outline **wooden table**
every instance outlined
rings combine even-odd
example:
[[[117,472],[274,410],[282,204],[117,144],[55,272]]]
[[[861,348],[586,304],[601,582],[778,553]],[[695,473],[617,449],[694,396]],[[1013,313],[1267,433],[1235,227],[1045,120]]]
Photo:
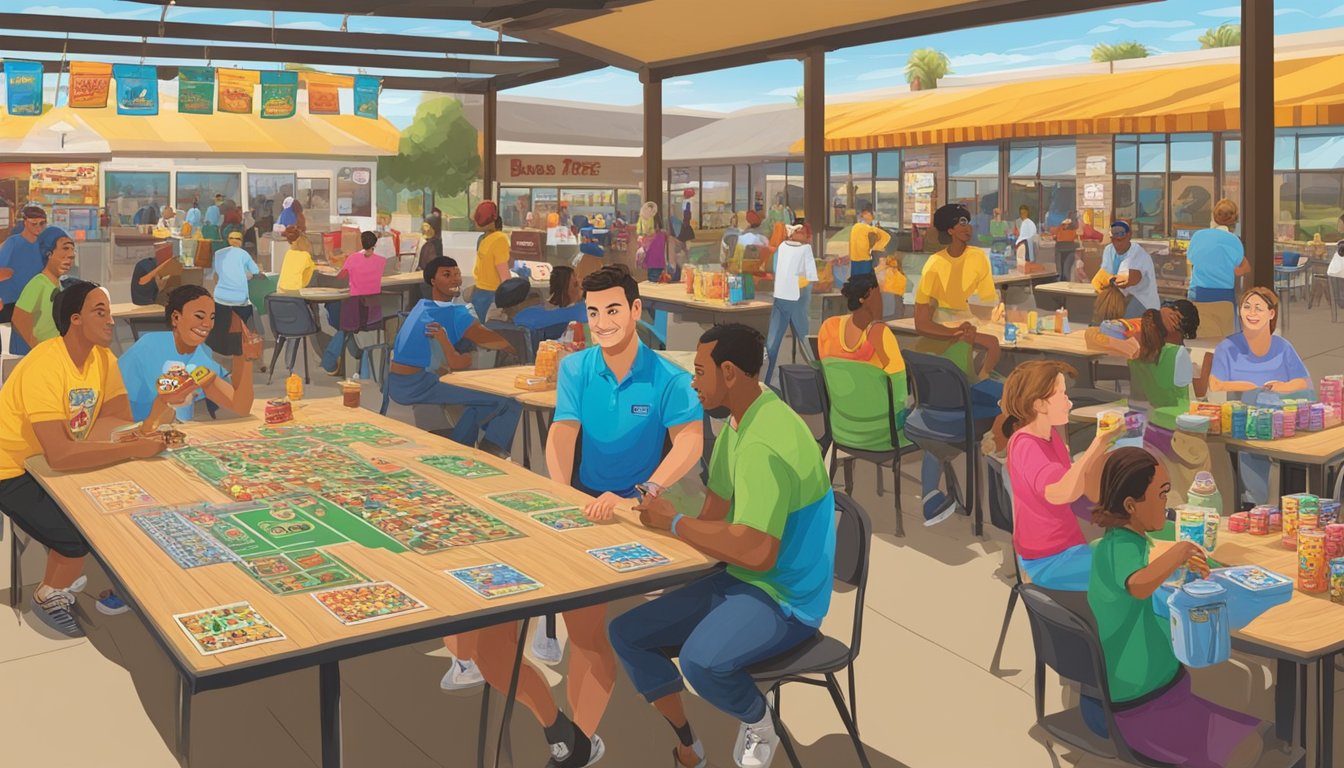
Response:
[[[760,297],[737,304],[730,304],[720,301],[698,300],[686,293],[683,283],[657,283],[641,282],[639,286],[641,300],[645,309],[651,313],[655,311],[664,311],[677,316],[684,321],[697,323],[705,327],[730,322],[742,323],[766,333],[773,303],[771,299]]]
[[[1072,323],[1081,325],[1092,322],[1093,307],[1097,295],[1091,284],[1061,281],[1034,285],[1033,291],[1039,309],[1052,311],[1059,308],[1065,308]]]
[[[1059,275],[1056,267],[1050,266],[1040,271],[1025,273],[1019,269],[1012,269],[1007,274],[993,276],[993,280],[996,286],[1002,288],[1006,286],[1024,284],[1032,287],[1037,284],[1056,280]]]
[[[1078,384],[1089,388],[1094,380],[1093,367],[1108,355],[1104,352],[1087,346],[1084,329],[1076,328],[1069,334],[1044,333],[1036,334],[1018,333],[1016,342],[1012,344],[1002,343],[1004,327],[1002,323],[976,322],[980,331],[998,338],[1004,355],[1000,363],[1012,367],[1014,358],[1021,356],[1074,358],[1079,373]],[[903,318],[898,320],[888,321],[887,325],[897,334],[909,337],[917,337],[914,318]]]
[[[182,569],[135,525],[130,512],[106,513],[81,490],[87,486],[133,479],[163,505],[227,501],[228,497],[167,457],[75,473],[54,472],[40,457],[28,462],[28,469],[71,517],[123,597],[139,615],[181,674],[178,750],[184,764],[188,757],[191,696],[318,665],[324,766],[340,766],[340,660],[512,621],[616,600],[679,584],[711,570],[711,561],[676,538],[642,529],[630,508],[619,508],[614,523],[560,533],[483,499],[485,493],[533,487],[579,507],[591,499],[583,494],[501,460],[365,410],[345,410],[337,397],[299,402],[295,420],[307,423],[368,422],[414,442],[398,446],[351,446],[358,455],[389,460],[501,518],[526,536],[521,538],[443,550],[432,554],[395,553],[350,542],[329,546],[331,552],[370,578],[390,580],[429,606],[424,611],[353,626],[342,625],[307,594],[275,596],[232,563]],[[246,600],[286,635],[286,639],[207,656],[200,654],[171,616]],[[543,584],[542,589],[486,602],[442,571],[500,561],[508,562]],[[643,541],[674,561],[667,566],[620,575],[585,553],[588,548]],[[468,455],[504,471],[500,477],[461,481],[418,462],[415,457],[431,453]],[[236,438],[241,431],[258,428],[264,404],[259,401],[251,417],[183,425],[192,444]]]
[[[422,272],[416,271],[393,275],[383,276],[381,285],[385,291],[397,291],[403,293],[403,308],[410,306],[409,294],[417,286],[424,285]],[[299,295],[307,301],[313,303],[321,303],[344,300],[350,296],[348,287],[307,287],[300,290]],[[333,276],[337,273],[330,268],[324,269],[319,268],[319,271],[328,276]]]

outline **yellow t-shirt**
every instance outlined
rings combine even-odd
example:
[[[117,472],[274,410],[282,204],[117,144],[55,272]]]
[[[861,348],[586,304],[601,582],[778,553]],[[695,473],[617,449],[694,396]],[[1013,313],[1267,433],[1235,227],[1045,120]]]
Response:
[[[895,335],[890,328],[880,324],[878,329],[870,329],[860,337],[858,344],[852,346],[845,343],[846,329],[852,324],[851,315],[832,316],[824,321],[818,332],[818,350],[821,358],[838,358],[870,363],[875,366],[883,367],[884,372],[888,374],[901,373],[907,369]],[[887,363],[883,366],[873,343],[875,334],[879,338]]]
[[[851,261],[871,261],[871,252],[876,251],[885,251],[891,239],[890,234],[881,228],[859,221],[852,226],[849,241],[849,254]],[[875,243],[870,236],[877,234],[877,239]]]
[[[43,452],[33,429],[33,424],[59,420],[66,425],[74,439],[81,440],[86,436],[107,401],[127,394],[115,357],[107,347],[94,347],[82,371],[76,368],[61,337],[39,343],[21,360],[0,391],[0,480],[12,479],[25,473],[24,461]]]
[[[508,265],[510,258],[510,237],[502,231],[495,231],[484,236],[478,245],[476,262],[473,273],[477,289],[493,291],[499,287],[501,280],[498,271],[498,265]]]
[[[308,286],[315,270],[315,265],[312,255],[305,251],[290,248],[284,255],[277,283],[277,291],[283,291],[296,292]]]
[[[931,300],[936,301],[940,310],[956,312],[968,311],[968,301],[973,295],[983,304],[993,304],[998,296],[987,255],[982,249],[968,245],[965,251],[959,258],[952,258],[945,249],[931,256],[925,266],[916,288],[915,304],[929,304]]]

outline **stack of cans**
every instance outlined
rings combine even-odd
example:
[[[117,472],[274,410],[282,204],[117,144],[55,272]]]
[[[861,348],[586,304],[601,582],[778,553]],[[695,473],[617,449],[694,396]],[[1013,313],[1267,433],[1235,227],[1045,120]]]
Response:
[[[1325,533],[1326,551],[1327,558],[1333,560],[1337,558],[1344,558],[1344,524],[1332,523],[1324,528]]]
[[[1329,564],[1329,593],[1331,601],[1337,603],[1344,603],[1344,558],[1337,558],[1331,560]]]
[[[1278,510],[1268,506],[1262,505],[1254,508],[1247,513],[1247,531],[1252,535],[1262,536],[1268,535],[1270,531],[1269,526],[1270,514]]]
[[[1247,532],[1249,523],[1249,516],[1247,512],[1235,512],[1230,515],[1228,519],[1228,531],[1234,533],[1243,533]],[[1267,527],[1267,514],[1263,521]]]

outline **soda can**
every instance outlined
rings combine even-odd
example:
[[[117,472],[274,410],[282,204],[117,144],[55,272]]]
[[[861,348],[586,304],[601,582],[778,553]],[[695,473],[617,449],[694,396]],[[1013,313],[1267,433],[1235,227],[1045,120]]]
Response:
[[[1206,532],[1206,512],[1204,508],[1183,505],[1177,508],[1177,541],[1190,541],[1203,546]]]
[[[1252,535],[1262,536],[1269,534],[1269,524],[1270,508],[1263,506],[1258,506],[1247,512],[1247,531]]]
[[[1329,592],[1331,601],[1337,603],[1344,603],[1344,558],[1337,558],[1330,560],[1329,564],[1330,574]]]
[[[1321,593],[1328,591],[1328,564],[1325,553],[1325,532],[1315,529],[1302,529],[1297,532],[1298,574],[1297,587],[1304,592],[1313,593]]]
[[[1004,340],[1006,344],[1013,344],[1017,342],[1018,328],[1016,324],[1010,322],[1005,324],[1004,329]]]
[[[1221,515],[1216,511],[1205,511],[1205,524],[1203,545],[1206,552],[1212,552],[1216,548],[1221,522]]]
[[[1228,519],[1228,531],[1234,533],[1243,533],[1248,531],[1249,514],[1245,512],[1235,512],[1230,515]],[[1265,522],[1267,526],[1267,515]]]

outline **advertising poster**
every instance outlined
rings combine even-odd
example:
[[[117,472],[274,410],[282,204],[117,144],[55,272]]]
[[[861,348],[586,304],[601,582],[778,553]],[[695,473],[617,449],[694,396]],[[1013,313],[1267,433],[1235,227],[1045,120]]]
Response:
[[[215,70],[210,67],[184,67],[179,68],[179,81],[178,112],[182,114],[214,114],[215,81]]]
[[[108,63],[86,62],[70,62],[69,107],[74,108],[103,108],[107,106],[112,69],[112,65]]]
[[[333,84],[329,83],[308,81],[308,106],[310,114],[327,115],[340,114],[339,89]]]
[[[363,75],[357,75],[354,80],[354,111],[356,115],[372,119],[378,119],[378,102],[381,89],[381,78]]]
[[[37,62],[6,60],[4,65],[8,102],[8,114],[15,116],[41,116],[43,108],[43,65]]]
[[[116,101],[118,114],[146,116],[158,114],[158,90],[157,67],[148,65],[115,64],[113,68],[113,76],[116,81]]]
[[[253,88],[259,81],[259,73],[251,70],[238,70],[220,69],[215,72],[218,83],[218,111],[225,113],[250,114],[253,110]]]
[[[81,205],[97,205],[99,198],[99,168],[95,162],[49,164],[33,163],[30,167],[30,197],[52,204]]]
[[[294,117],[297,107],[298,73],[290,71],[261,72],[261,118],[266,119],[281,119]]]

